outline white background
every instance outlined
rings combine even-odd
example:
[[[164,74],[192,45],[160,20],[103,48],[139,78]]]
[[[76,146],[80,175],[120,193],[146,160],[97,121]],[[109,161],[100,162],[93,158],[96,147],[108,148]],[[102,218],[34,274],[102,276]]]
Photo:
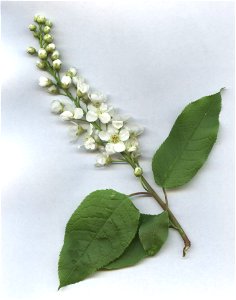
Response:
[[[2,231],[3,299],[101,299],[145,299],[149,297],[171,299],[219,298],[231,299],[233,284],[234,258],[234,88],[233,2],[190,2],[118,1],[39,2],[2,2],[3,75],[2,92],[3,181],[2,194]],[[182,242],[177,233],[172,231],[166,244],[156,257],[148,259],[131,268],[108,272],[100,272],[77,284],[64,288],[58,292],[57,263],[59,252],[63,242],[65,224],[84,196],[93,190],[104,188],[113,188],[121,192],[130,193],[142,190],[128,166],[113,166],[103,170],[94,168],[95,155],[78,151],[75,144],[69,143],[66,125],[50,114],[50,101],[55,98],[44,92],[36,83],[41,72],[35,68],[35,59],[24,52],[28,45],[36,46],[36,42],[27,28],[35,13],[45,14],[55,25],[53,32],[65,67],[76,66],[92,86],[108,94],[113,105],[132,115],[136,121],[147,129],[141,139],[143,157],[142,162],[146,175],[154,185],[150,168],[150,160],[154,152],[168,134],[174,121],[186,104],[203,96],[214,93],[224,86],[219,138],[206,164],[192,181],[184,187],[169,192],[169,201],[172,209],[189,235],[193,245],[186,258],[181,258]],[[156,213],[161,210],[151,198],[133,200],[140,210],[147,213]]]

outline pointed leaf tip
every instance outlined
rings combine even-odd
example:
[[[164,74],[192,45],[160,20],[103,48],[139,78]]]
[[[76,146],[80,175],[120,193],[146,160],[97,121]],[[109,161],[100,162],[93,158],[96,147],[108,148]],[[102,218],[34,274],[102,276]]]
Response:
[[[190,181],[202,166],[206,160],[216,140],[219,127],[219,115],[221,108],[221,95],[219,91],[218,93],[204,97],[188,104],[176,120],[172,128],[168,137],[156,152],[153,158],[152,167],[155,182],[162,187],[167,188],[173,188],[181,186]]]

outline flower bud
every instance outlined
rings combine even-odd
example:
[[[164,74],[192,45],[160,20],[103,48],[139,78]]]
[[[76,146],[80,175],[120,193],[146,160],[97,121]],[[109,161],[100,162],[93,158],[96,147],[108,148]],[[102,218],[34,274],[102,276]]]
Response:
[[[46,20],[45,25],[51,27],[53,26],[52,22],[50,20]]]
[[[73,118],[77,120],[82,118],[84,114],[83,110],[80,108],[75,108],[74,111]]]
[[[53,60],[55,60],[59,58],[60,57],[59,53],[60,52],[56,50],[52,53],[51,58]]]
[[[78,81],[77,86],[77,94],[79,97],[84,95],[85,94],[89,91],[89,85],[87,83]]]
[[[40,61],[38,60],[36,64],[37,67],[42,70],[46,68],[46,63],[44,61]]]
[[[46,41],[47,43],[51,43],[53,41],[53,37],[49,34],[47,34],[43,37],[44,41]]]
[[[47,34],[48,33],[50,32],[51,28],[49,26],[45,26],[43,30],[43,32]]]
[[[33,47],[28,47],[27,49],[27,53],[31,55],[33,55],[37,52],[35,48]]]
[[[72,77],[76,76],[77,72],[75,68],[70,68],[66,73],[66,75]]]
[[[61,119],[65,121],[68,121],[72,119],[73,117],[73,113],[69,111],[64,111],[64,112],[60,114]]]
[[[39,85],[42,87],[48,87],[52,85],[52,82],[49,78],[42,76],[39,78]]]
[[[59,71],[61,67],[62,62],[60,61],[62,60],[57,59],[53,61],[53,69],[57,71]]]
[[[49,52],[53,52],[56,48],[55,44],[53,43],[51,43],[46,46],[46,51]]]
[[[36,22],[39,15],[40,14],[36,14],[34,17],[34,21]]]
[[[58,88],[54,85],[53,85],[49,87],[48,90],[49,93],[52,94],[56,95],[60,93],[59,92]]]
[[[134,175],[137,177],[140,177],[143,173],[143,171],[141,167],[136,167],[134,171]]]
[[[36,20],[35,21],[39,24],[44,24],[46,22],[46,18],[45,17],[41,15],[37,15]]]
[[[71,77],[67,76],[63,76],[61,80],[61,86],[66,89],[70,87],[71,83]]]
[[[38,57],[41,59],[46,59],[47,57],[47,53],[45,49],[42,48],[38,50]]]
[[[30,31],[35,31],[36,29],[36,25],[34,24],[30,24],[28,28],[29,28]]]
[[[51,112],[55,113],[56,114],[61,114],[63,111],[64,106],[60,101],[56,100],[54,100],[53,102],[52,100],[51,107]]]
[[[35,38],[38,38],[39,34],[38,32],[34,32],[33,35]]]

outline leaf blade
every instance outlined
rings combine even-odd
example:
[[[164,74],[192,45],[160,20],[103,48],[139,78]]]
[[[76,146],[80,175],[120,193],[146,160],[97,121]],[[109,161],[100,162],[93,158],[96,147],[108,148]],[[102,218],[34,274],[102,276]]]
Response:
[[[66,228],[64,243],[60,255],[58,267],[58,271],[60,282],[60,288],[67,285],[81,281],[100,268],[109,263],[121,255],[132,240],[137,230],[139,219],[139,213],[129,198],[125,195],[112,190],[100,190],[89,194],[75,211],[68,222]]]
[[[169,212],[165,211],[158,215],[148,215],[142,214],[141,216],[141,220],[142,224],[139,229],[139,237],[142,245],[144,249],[149,256],[152,256],[159,252],[162,246],[163,246],[167,239],[169,230],[169,220],[168,213]]]
[[[132,266],[136,264],[141,260],[146,257],[147,257],[147,255],[141,244],[138,234],[137,233],[135,237],[132,241],[128,247],[127,247],[122,255],[112,262],[104,267],[103,269],[112,270],[128,267]]]
[[[152,161],[152,168],[155,181],[157,184],[165,188],[174,188],[183,185],[192,179],[192,178],[202,166],[206,160],[216,140],[219,127],[219,115],[221,108],[221,97],[220,92],[213,95],[207,96],[188,104],[176,120],[167,138],[156,152]]]

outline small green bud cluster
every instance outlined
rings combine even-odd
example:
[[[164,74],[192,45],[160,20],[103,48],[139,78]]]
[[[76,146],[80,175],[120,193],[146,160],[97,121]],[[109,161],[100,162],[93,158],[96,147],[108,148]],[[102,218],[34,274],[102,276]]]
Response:
[[[51,63],[54,70],[56,71],[60,71],[62,62],[59,59],[59,53],[56,49],[56,47],[54,43],[53,42],[53,36],[49,33],[51,32],[52,22],[44,17],[44,16],[38,14],[34,16],[34,20],[36,24],[30,24],[28,28],[33,33],[34,37],[38,39],[40,44],[40,49],[38,50],[32,47],[28,47],[26,52],[32,55],[37,54],[41,61],[37,61],[36,66],[40,69],[44,70],[48,67],[47,66],[46,62],[51,59]]]

